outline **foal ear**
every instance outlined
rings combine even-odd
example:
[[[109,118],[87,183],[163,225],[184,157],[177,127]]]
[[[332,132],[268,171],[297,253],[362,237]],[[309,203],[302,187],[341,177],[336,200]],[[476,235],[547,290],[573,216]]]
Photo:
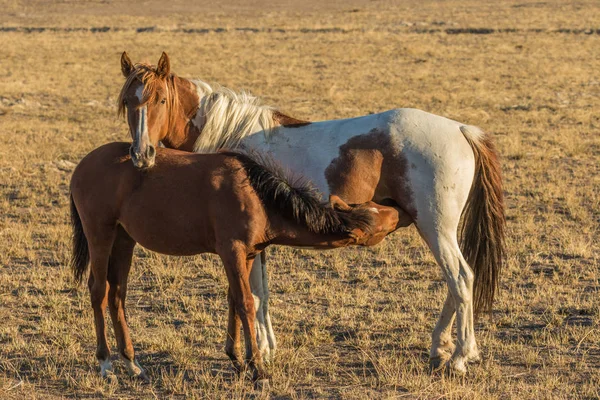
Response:
[[[157,66],[157,74],[162,77],[167,77],[170,73],[170,61],[168,55],[164,52],[163,52],[160,59],[159,60]]]
[[[122,54],[121,59],[121,70],[125,78],[126,77],[127,78],[133,70],[134,67],[132,62],[126,52],[125,50]]]
[[[342,200],[339,196],[335,195],[330,195],[329,198],[329,203],[330,207],[336,210],[345,211],[350,211],[353,209],[349,205]]]
[[[353,244],[359,244],[360,241],[364,239],[365,234],[361,229],[357,228],[356,228],[351,231],[348,234],[351,239],[353,239]]]

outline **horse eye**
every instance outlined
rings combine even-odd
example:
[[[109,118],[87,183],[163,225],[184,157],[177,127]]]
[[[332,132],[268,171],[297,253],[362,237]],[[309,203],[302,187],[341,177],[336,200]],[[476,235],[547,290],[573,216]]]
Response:
[[[123,105],[127,106],[127,100],[123,100]]]
[[[164,97],[161,101],[161,104],[165,104],[166,103],[166,99]]]

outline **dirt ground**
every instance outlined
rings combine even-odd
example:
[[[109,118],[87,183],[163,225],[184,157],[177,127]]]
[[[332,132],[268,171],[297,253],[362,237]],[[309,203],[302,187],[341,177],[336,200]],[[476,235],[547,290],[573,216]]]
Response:
[[[600,212],[600,4],[596,1],[382,1],[227,1],[41,1],[0,0],[0,10],[0,197],[0,398],[243,398],[269,396],[276,398],[600,398]],[[445,295],[445,284],[431,255],[413,227],[397,232],[376,248],[318,252],[275,247],[268,249],[272,315],[279,344],[270,391],[258,394],[247,380],[236,378],[224,351],[226,320],[226,276],[216,256],[173,258],[137,249],[127,302],[135,349],[153,381],[146,385],[126,377],[122,363],[115,361],[119,382],[111,385],[98,378],[92,313],[86,287],[75,287],[67,264],[70,251],[68,184],[73,167],[87,152],[105,142],[129,140],[125,121],[117,118],[115,101],[122,84],[118,57],[126,49],[134,60],[154,62],[167,50],[175,73],[250,91],[297,118],[316,120],[351,117],[398,107],[414,107],[479,126],[492,134],[502,156],[508,223],[508,256],[492,318],[482,318],[475,329],[484,360],[458,379],[428,373],[430,336]]]

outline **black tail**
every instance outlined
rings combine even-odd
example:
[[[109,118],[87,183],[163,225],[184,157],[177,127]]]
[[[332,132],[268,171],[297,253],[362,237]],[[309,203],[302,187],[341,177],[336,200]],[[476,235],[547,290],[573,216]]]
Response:
[[[354,229],[361,229],[364,233],[369,233],[373,224],[373,214],[366,209],[346,211],[334,209],[322,203],[320,194],[308,180],[301,178],[292,178],[287,174],[272,160],[258,154],[253,153],[251,157],[247,155],[233,152],[228,152],[224,154],[236,157],[243,165],[250,183],[267,209],[277,211],[280,215],[308,228],[309,231],[320,234],[347,235]]]
[[[89,253],[88,244],[78,212],[71,194],[70,200],[71,226],[72,224],[73,233],[72,242],[73,246],[72,250],[71,267],[73,271],[76,283],[80,283],[89,263]]]

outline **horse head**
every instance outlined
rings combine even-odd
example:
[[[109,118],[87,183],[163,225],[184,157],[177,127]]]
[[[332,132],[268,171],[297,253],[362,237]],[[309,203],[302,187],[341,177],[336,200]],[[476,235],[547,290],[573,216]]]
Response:
[[[133,142],[129,152],[135,167],[142,169],[149,168],[154,164],[155,154],[155,147],[167,135],[169,128],[170,115],[176,96],[170,69],[169,57],[163,52],[156,67],[146,64],[133,64],[125,51],[121,57],[121,70],[126,80],[118,99],[119,114],[126,114],[129,129]]]

